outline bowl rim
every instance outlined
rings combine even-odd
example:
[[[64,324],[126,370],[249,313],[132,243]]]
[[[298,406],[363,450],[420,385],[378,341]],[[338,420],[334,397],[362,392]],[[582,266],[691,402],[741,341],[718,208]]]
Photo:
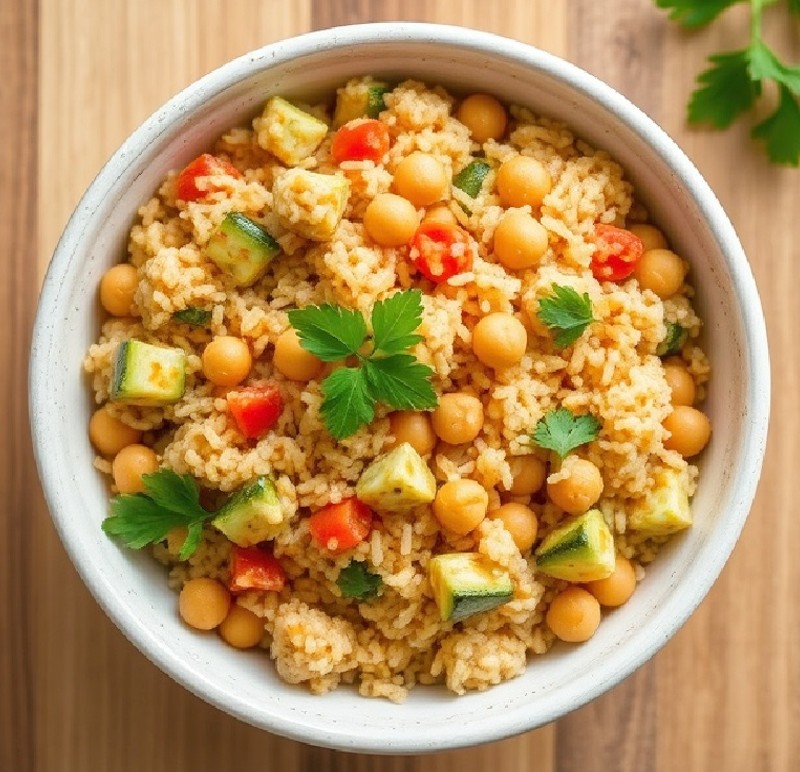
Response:
[[[29,376],[29,409],[36,462],[51,517],[70,558],[90,592],[118,628],[153,663],[195,695],[249,724],[297,740],[345,750],[379,753],[415,753],[464,747],[501,739],[544,725],[596,698],[639,668],[677,632],[709,591],[730,556],[752,505],[765,451],[770,405],[770,374],[765,321],[753,274],[732,224],[705,179],[676,143],[646,114],[609,85],[575,65],[530,45],[488,32],[451,25],[409,22],[384,22],[341,26],[302,34],[264,46],[232,60],[192,83],[156,110],[123,143],[101,169],[76,206],[55,249],[43,283],[33,331]],[[276,711],[253,715],[250,706],[194,670],[190,664],[159,644],[157,638],[128,611],[122,591],[83,554],[69,527],[68,506],[55,483],[55,462],[46,451],[47,428],[37,407],[46,403],[49,339],[54,335],[46,322],[57,308],[58,289],[70,272],[71,258],[80,245],[87,218],[91,219],[109,187],[141,149],[155,142],[178,115],[195,109],[254,72],[312,54],[367,44],[434,42],[489,55],[544,72],[610,110],[669,165],[718,240],[741,312],[750,380],[745,400],[749,410],[740,457],[744,474],[732,483],[738,491],[736,516],[719,538],[716,562],[705,570],[680,604],[667,634],[644,634],[642,646],[620,667],[613,658],[599,666],[580,693],[552,694],[546,709],[533,716],[523,710],[486,712],[478,728],[472,723],[453,725],[446,736],[424,737],[393,732],[390,743],[380,732],[356,725],[323,731]]]

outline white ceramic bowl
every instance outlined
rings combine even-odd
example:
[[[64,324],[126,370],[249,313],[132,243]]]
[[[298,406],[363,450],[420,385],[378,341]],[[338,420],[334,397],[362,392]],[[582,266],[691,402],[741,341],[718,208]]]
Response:
[[[39,470],[55,524],[70,555],[91,592],[126,636],[154,663],[201,698],[254,725],[313,744],[380,753],[420,752],[471,745],[510,736],[549,722],[595,698],[634,671],[666,643],[705,596],[732,551],[750,507],[761,466],[767,430],[770,388],[765,324],[753,277],[735,232],[712,191],[684,154],[656,124],[609,86],[556,57],[511,40],[456,27],[397,23],[346,27],[308,34],[272,45],[231,62],[187,88],[148,119],[111,158],[82,198],[60,241],[44,284],[35,328],[30,378],[32,427]],[[361,698],[349,687],[320,698],[280,681],[264,654],[234,652],[216,636],[192,633],[180,621],[162,569],[146,555],[126,550],[105,536],[99,526],[109,504],[105,482],[94,469],[86,429],[92,403],[80,363],[98,330],[97,287],[102,273],[125,255],[126,236],[138,206],[152,194],[165,174],[207,149],[222,131],[253,116],[269,95],[310,96],[325,94],[351,76],[369,73],[396,79],[411,76],[464,91],[486,91],[565,121],[578,133],[622,162],[643,200],[678,249],[691,261],[700,312],[706,321],[705,341],[715,371],[707,400],[715,435],[702,460],[702,478],[693,504],[696,526],[668,544],[626,607],[607,616],[590,644],[556,650],[532,661],[524,675],[485,692],[456,698],[437,688],[418,687],[404,705]]]

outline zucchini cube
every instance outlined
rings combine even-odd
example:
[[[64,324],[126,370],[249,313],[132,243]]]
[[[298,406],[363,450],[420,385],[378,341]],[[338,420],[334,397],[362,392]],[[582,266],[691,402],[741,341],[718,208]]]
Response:
[[[549,533],[544,539],[536,551],[536,570],[555,578],[573,582],[587,582],[606,578],[612,574],[615,569],[616,559],[613,536],[600,510],[592,509],[581,515],[570,519]]]
[[[340,176],[313,172],[303,169],[291,169],[277,178],[273,186],[273,207],[283,226],[308,239],[323,242],[331,239],[345,211],[349,194],[349,180]]]
[[[241,547],[253,546],[261,542],[274,538],[288,526],[278,496],[274,480],[269,477],[260,477],[253,483],[235,492],[212,521],[212,525],[220,531],[232,542]]]
[[[262,116],[255,121],[258,144],[287,165],[294,166],[313,154],[327,135],[328,127],[325,122],[302,110],[281,97],[272,97],[267,101]]]
[[[418,505],[432,502],[436,494],[436,481],[428,466],[415,449],[409,443],[402,443],[397,448],[373,461],[362,474],[356,486],[356,495],[359,500],[379,511],[402,511],[410,509]]]
[[[121,343],[117,350],[113,366],[110,390],[110,399],[115,402],[146,406],[156,406],[172,404],[180,400],[184,393],[185,383],[186,353],[181,349],[156,346],[134,339],[130,339]]]
[[[205,253],[219,268],[232,277],[238,287],[251,286],[262,276],[270,262],[280,251],[280,247],[276,240],[260,225],[240,212],[229,212],[212,234],[205,248]]]
[[[630,529],[649,536],[663,536],[670,535],[691,526],[693,522],[688,492],[688,480],[685,472],[670,469],[663,472],[658,479],[656,488],[649,496],[634,505],[628,516],[628,525]]]
[[[486,556],[476,553],[448,553],[434,556],[430,561],[428,568],[433,595],[439,609],[442,621],[459,621],[474,614],[487,611],[509,602],[513,597],[513,585],[508,573],[496,567]]]

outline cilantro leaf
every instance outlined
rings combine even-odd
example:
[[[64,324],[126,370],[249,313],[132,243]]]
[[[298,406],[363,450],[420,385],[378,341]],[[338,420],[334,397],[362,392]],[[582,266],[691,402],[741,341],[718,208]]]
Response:
[[[396,354],[404,351],[422,340],[422,336],[414,333],[421,323],[422,313],[422,294],[420,290],[400,291],[386,300],[379,301],[374,305],[371,317],[375,349],[387,354]]]
[[[787,66],[780,61],[769,47],[762,40],[755,40],[749,49],[749,73],[752,80],[771,79],[787,87],[796,94],[800,94],[800,67]]]
[[[143,476],[146,493],[122,494],[111,499],[111,515],[102,522],[102,528],[107,534],[120,537],[124,544],[133,549],[140,549],[149,544],[163,540],[172,529],[180,527],[188,528],[188,534],[181,549],[179,558],[184,561],[197,549],[202,537],[203,523],[214,515],[200,506],[198,484],[189,476],[181,476],[166,468]]]
[[[593,316],[591,302],[588,294],[579,295],[572,287],[554,284],[552,288],[554,295],[540,300],[539,309],[536,315],[552,330],[556,330],[555,344],[560,348],[568,346],[575,342],[592,322],[596,321]]]
[[[368,570],[364,562],[353,560],[341,571],[337,579],[337,583],[344,598],[353,598],[360,601],[366,601],[377,596],[383,584],[382,578]]]
[[[354,433],[360,426],[370,423],[374,417],[374,400],[369,392],[363,371],[357,368],[342,368],[335,371],[322,382],[321,387],[324,399],[321,410],[326,427],[332,436],[338,439],[342,439]]]
[[[688,28],[694,28],[702,26],[712,21],[726,9],[743,0],[656,0],[657,7],[670,10],[669,18]]]
[[[555,451],[562,459],[574,449],[597,438],[601,425],[599,421],[592,415],[574,416],[568,409],[561,408],[551,411],[538,422],[532,434],[532,438],[539,447]]]
[[[298,333],[302,347],[322,360],[328,362],[337,361],[357,353],[367,337],[367,327],[362,314],[358,311],[328,304],[317,306],[309,306],[303,309],[296,309],[288,312],[289,321]]]
[[[754,127],[751,133],[754,138],[764,140],[768,156],[772,162],[797,166],[800,162],[800,106],[797,100],[786,85],[780,84],[780,102],[776,110],[766,119]]]
[[[210,514],[199,505],[199,489],[193,478],[188,475],[178,475],[172,469],[164,468],[154,473],[142,475],[147,496],[164,509],[196,518],[206,517]]]
[[[437,401],[436,394],[431,383],[432,368],[418,361],[412,354],[396,354],[390,357],[369,360],[364,363],[363,370],[370,392],[375,400],[383,402],[396,409],[409,409],[418,410],[436,407]]]
[[[749,49],[722,53],[710,56],[708,61],[713,65],[696,77],[699,85],[690,98],[687,115],[689,123],[696,124],[706,123],[720,129],[728,127],[743,112],[751,108],[761,89],[760,83],[751,78]]]
[[[194,326],[205,326],[211,321],[212,313],[210,310],[193,307],[190,307],[173,313],[172,318],[178,321]]]

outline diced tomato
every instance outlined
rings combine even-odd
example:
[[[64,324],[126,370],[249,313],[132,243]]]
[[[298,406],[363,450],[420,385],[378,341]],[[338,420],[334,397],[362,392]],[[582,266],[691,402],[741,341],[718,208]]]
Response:
[[[359,118],[345,124],[336,133],[331,144],[331,155],[334,162],[340,165],[343,161],[364,160],[371,160],[378,163],[389,149],[390,145],[390,137],[388,129],[380,120]]]
[[[262,436],[274,426],[283,410],[283,399],[279,389],[274,383],[265,385],[245,387],[228,392],[227,399],[229,409],[242,433],[248,438],[258,438]]]
[[[424,221],[413,236],[409,255],[419,271],[427,278],[437,283],[442,282],[457,274],[471,270],[473,260],[469,245],[469,236],[464,230],[457,226],[444,222]]]
[[[639,237],[627,230],[610,225],[601,223],[595,226],[594,240],[597,248],[592,257],[591,268],[593,274],[598,281],[608,281],[619,282],[629,277],[634,271],[644,251],[644,245]]]
[[[218,191],[217,187],[210,185],[204,190],[200,190],[197,186],[197,178],[220,175],[226,175],[241,179],[242,174],[228,161],[210,154],[204,153],[192,161],[182,170],[177,179],[177,197],[185,201],[196,201],[202,199],[208,193]]]
[[[265,591],[279,591],[283,589],[286,583],[286,574],[277,558],[268,552],[258,547],[240,547],[234,545],[231,550],[230,561],[230,570],[231,574],[230,589],[231,593],[238,593],[253,589]]]
[[[353,496],[336,504],[330,504],[320,509],[309,517],[309,528],[312,536],[318,545],[335,553],[339,553],[356,546],[367,538],[372,528],[373,516],[372,510],[365,504]]]

